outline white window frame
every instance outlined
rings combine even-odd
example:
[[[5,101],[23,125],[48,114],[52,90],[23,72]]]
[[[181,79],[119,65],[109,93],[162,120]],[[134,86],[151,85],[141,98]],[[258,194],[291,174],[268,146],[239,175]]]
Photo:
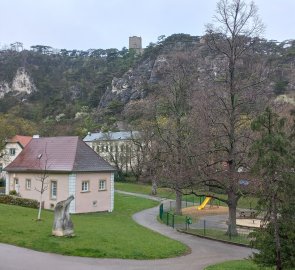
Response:
[[[9,155],[11,156],[15,156],[16,154],[16,148],[9,148]]]
[[[18,185],[19,187],[19,179],[18,178],[14,178],[14,187],[15,191]]]
[[[89,188],[90,184],[89,180],[84,180],[86,181],[82,181],[81,186],[81,191],[84,192],[88,192],[91,190]]]
[[[56,180],[52,180],[50,183],[50,197],[52,200],[56,200],[57,198],[57,191],[58,185],[57,187],[57,182]]]
[[[31,179],[26,179],[26,190],[31,190]]]
[[[106,189],[106,180],[102,179],[100,180],[99,181],[99,185],[97,186],[99,186],[98,190],[101,191],[107,190]]]

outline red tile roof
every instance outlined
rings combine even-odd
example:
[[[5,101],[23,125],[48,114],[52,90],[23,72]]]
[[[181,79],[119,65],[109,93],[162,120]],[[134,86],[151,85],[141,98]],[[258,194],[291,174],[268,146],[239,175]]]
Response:
[[[7,140],[7,142],[12,143],[19,143],[23,148],[31,141],[32,137],[30,136],[15,135],[15,136]]]
[[[33,138],[30,142],[13,162],[4,169],[9,172],[39,172],[44,170],[54,172],[91,172],[112,171],[116,171],[109,163],[102,158],[91,148],[78,137],[71,137],[53,137]]]

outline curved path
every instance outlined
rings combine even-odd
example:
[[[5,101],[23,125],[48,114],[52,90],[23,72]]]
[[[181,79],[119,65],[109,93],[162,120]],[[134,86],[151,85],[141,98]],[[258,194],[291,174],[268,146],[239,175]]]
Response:
[[[65,256],[56,254],[44,253],[5,244],[0,244],[0,270],[30,270],[34,269],[51,270],[142,270],[201,270],[208,265],[227,260],[239,259],[248,257],[253,252],[248,248],[240,247],[200,238],[180,233],[171,228],[157,222],[156,217],[158,213],[158,207],[156,207],[136,213],[133,217],[136,222],[155,231],[174,239],[182,242],[190,247],[192,252],[188,255],[169,259],[151,260],[134,260],[112,259],[99,259]]]

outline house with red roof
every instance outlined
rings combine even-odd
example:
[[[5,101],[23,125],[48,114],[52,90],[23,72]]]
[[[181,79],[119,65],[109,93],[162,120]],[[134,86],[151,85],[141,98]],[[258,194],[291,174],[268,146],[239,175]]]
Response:
[[[106,161],[101,157],[90,147],[78,137],[68,136],[62,137],[53,137],[33,138],[26,146],[13,162],[4,168],[7,173],[7,193],[12,190],[16,190],[22,197],[27,198],[34,199],[39,201],[40,197],[41,179],[44,179],[45,190],[41,199],[45,209],[54,209],[57,202],[64,200],[73,194],[75,198],[71,203],[70,208],[70,213],[79,213],[105,211],[113,212],[114,204],[114,175],[115,169]]]
[[[6,140],[5,145],[5,146],[1,155],[0,162],[0,177],[6,178],[6,173],[1,170],[5,167],[15,159],[29,142],[32,138],[31,136],[27,136],[15,135],[15,136],[11,138]]]

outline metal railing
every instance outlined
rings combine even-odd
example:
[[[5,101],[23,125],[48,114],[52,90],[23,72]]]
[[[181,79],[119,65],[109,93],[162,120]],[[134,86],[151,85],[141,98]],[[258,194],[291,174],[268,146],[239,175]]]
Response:
[[[249,228],[241,228],[237,227],[237,234],[232,234],[230,229],[227,223],[227,219],[228,215],[226,214],[215,215],[203,217],[198,217],[186,215],[178,215],[173,212],[174,208],[175,202],[170,202],[162,203],[159,208],[159,217],[164,224],[173,228],[193,234],[198,236],[202,236],[223,241],[227,241],[246,245],[250,245],[250,240],[248,236],[253,230]]]

